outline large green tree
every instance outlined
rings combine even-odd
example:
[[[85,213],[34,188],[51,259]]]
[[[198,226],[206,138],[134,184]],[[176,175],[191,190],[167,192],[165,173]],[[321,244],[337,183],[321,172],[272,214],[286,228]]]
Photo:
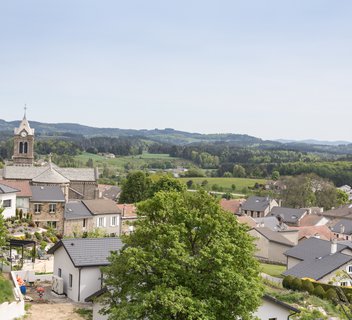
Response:
[[[255,247],[252,238],[248,235],[244,226],[238,223],[233,215],[224,211],[216,200],[203,191],[195,193],[179,192],[159,192],[152,198],[138,205],[138,213],[144,217],[136,223],[136,231],[124,239],[126,245],[122,251],[113,254],[110,258],[111,265],[104,270],[109,291],[105,299],[106,306],[105,310],[111,319],[122,320],[135,319],[163,320],[167,319],[184,320],[188,319],[233,320],[237,318],[250,319],[252,312],[261,304],[262,288],[259,273],[258,263],[254,258]]]
[[[0,209],[0,251],[1,253],[2,249],[6,244],[6,239],[8,232],[8,230],[5,224],[4,218],[2,213],[4,210],[1,206]]]
[[[122,191],[119,200],[120,203],[135,203],[147,199],[150,193],[150,189],[152,182],[149,176],[147,176],[144,172],[140,171],[135,171],[137,172],[132,172],[128,174],[125,181],[122,185]]]

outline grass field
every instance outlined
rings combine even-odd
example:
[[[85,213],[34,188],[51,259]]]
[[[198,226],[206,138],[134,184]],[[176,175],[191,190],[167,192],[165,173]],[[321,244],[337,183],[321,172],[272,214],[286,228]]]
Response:
[[[180,178],[182,181],[186,183],[187,181],[191,180],[196,184],[201,184],[204,180],[208,180],[207,189],[211,189],[212,185],[216,184],[221,187],[226,191],[227,189],[229,192],[234,184],[236,187],[235,192],[241,192],[243,188],[251,188],[257,183],[262,184],[266,182],[266,180],[264,179],[260,179],[238,178],[216,178],[208,177],[194,178],[189,177],[185,178]]]
[[[95,167],[103,168],[106,164],[110,170],[122,172],[126,170],[138,170],[147,168],[149,165],[154,164],[161,165],[165,164],[169,166],[188,166],[192,163],[190,161],[178,158],[171,157],[167,154],[156,154],[144,153],[140,155],[132,156],[123,156],[110,159],[99,155],[87,153],[83,153],[75,157],[75,160],[80,161],[82,165],[86,165],[87,161],[92,158]]]
[[[3,275],[0,272],[0,303],[6,302],[6,301],[10,302],[13,301],[14,297],[13,295],[12,286],[11,282],[7,279],[5,279]]]
[[[277,265],[271,264],[262,263],[260,264],[262,272],[274,277],[282,277],[281,275],[286,269],[286,267],[281,265]]]

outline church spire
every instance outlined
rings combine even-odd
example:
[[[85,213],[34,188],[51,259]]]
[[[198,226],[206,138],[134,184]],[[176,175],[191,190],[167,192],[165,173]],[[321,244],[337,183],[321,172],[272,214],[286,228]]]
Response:
[[[26,119],[26,116],[27,106],[25,103],[24,110],[24,115],[23,119]]]

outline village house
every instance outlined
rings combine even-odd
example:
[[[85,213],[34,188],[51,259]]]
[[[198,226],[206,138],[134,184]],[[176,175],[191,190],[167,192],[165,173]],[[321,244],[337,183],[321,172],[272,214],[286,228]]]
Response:
[[[74,236],[74,237],[82,235],[86,232],[94,231],[94,226],[93,215],[83,203],[79,200],[72,200],[67,202],[65,206],[64,223],[64,236]]]
[[[284,254],[290,248],[294,247],[295,243],[289,240],[284,236],[278,232],[265,227],[257,227],[250,230],[249,234],[255,238],[255,242],[257,250],[255,256],[262,260],[278,263],[285,264],[286,262],[286,258]]]
[[[112,252],[118,251],[122,249],[123,245],[122,241],[118,238],[97,238],[91,239],[87,238],[65,239],[58,241],[53,247],[49,249],[48,253],[54,255],[53,279],[62,279],[63,283],[62,292],[56,293],[64,294],[70,299],[76,302],[84,302],[86,298],[103,288],[103,276],[101,271],[101,267],[109,265],[108,258]]]
[[[220,201],[220,205],[223,209],[236,215],[238,215],[240,211],[241,205],[246,201],[243,199],[221,199]]]
[[[266,216],[270,213],[273,208],[279,206],[279,205],[275,200],[268,197],[265,197],[251,196],[243,203],[240,209],[240,214],[244,214],[254,218],[257,218]]]
[[[136,206],[133,204],[116,204],[119,209],[121,213],[121,234],[129,234],[133,232],[135,227],[133,226],[134,222],[138,220],[137,210]]]
[[[352,219],[334,219],[329,223],[329,227],[330,229],[333,233],[336,238],[340,240],[352,240]]]
[[[345,271],[348,275],[352,273],[352,243],[348,241],[338,243],[336,240],[328,241],[312,237],[300,243],[295,247],[288,250],[285,254],[287,258],[287,270],[282,274],[286,276],[289,275],[300,278],[309,278],[324,283],[334,283],[335,285],[350,286],[352,282],[349,276],[340,276],[341,271]]]
[[[16,209],[21,210],[22,210],[22,212],[26,214],[29,210],[29,205],[32,194],[30,187],[30,185],[28,181],[10,181],[0,180],[0,184],[6,185],[7,186],[18,190],[16,193]]]
[[[16,194],[19,190],[8,186],[3,184],[0,184],[0,208],[3,208],[4,210],[2,213],[4,217],[4,218],[8,218],[13,217],[16,215]]]
[[[271,209],[270,215],[277,217],[280,220],[286,224],[290,226],[298,226],[300,225],[300,221],[308,214],[308,210],[306,209],[298,209],[282,207],[277,206]]]
[[[59,186],[31,186],[31,190],[32,196],[30,200],[30,208],[29,213],[31,213],[33,222],[35,223],[37,227],[49,227],[55,229],[60,233],[63,234],[64,218],[65,198],[63,192]]]

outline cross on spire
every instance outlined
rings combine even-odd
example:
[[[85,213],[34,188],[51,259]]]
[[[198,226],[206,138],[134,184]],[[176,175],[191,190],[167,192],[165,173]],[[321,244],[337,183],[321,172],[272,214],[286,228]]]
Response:
[[[24,110],[24,118],[26,118],[27,105],[25,103]]]

